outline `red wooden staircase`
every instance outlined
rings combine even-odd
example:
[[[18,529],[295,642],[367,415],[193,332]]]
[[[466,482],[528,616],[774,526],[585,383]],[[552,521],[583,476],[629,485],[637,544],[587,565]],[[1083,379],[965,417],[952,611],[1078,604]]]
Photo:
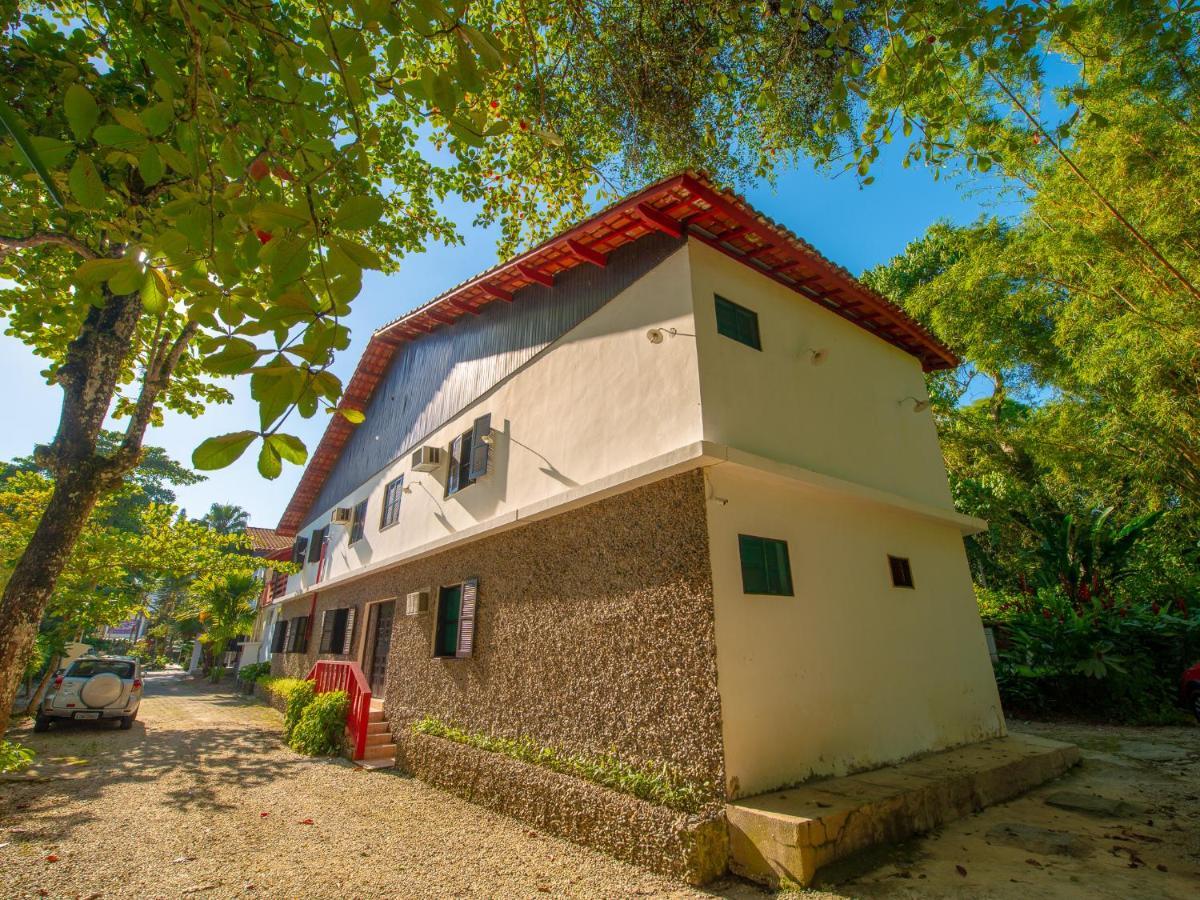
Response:
[[[365,675],[355,661],[319,660],[306,677],[314,682],[316,693],[341,690],[346,692],[349,700],[346,724],[350,759],[364,768],[382,768],[394,765],[396,750],[381,700],[373,698]]]

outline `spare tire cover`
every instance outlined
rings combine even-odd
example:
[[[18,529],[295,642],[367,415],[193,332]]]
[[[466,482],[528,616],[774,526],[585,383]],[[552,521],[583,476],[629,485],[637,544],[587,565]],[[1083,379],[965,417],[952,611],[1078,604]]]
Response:
[[[114,702],[120,697],[123,687],[121,679],[114,673],[101,673],[92,677],[85,683],[80,692],[80,698],[90,707],[104,707]]]

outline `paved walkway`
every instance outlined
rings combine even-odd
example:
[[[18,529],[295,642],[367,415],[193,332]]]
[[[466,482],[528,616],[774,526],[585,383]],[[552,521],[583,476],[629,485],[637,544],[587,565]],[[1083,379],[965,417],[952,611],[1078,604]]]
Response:
[[[520,825],[392,771],[364,772],[341,760],[314,760],[294,754],[279,742],[281,719],[273,709],[177,675],[151,675],[138,723],[128,732],[86,722],[34,735],[27,723],[10,735],[38,750],[38,767],[18,776],[0,776],[0,898],[262,898],[503,897],[762,897],[754,887],[729,879],[701,893]],[[826,876],[827,893],[809,892],[805,900],[839,897],[1137,898],[1194,898],[1200,881],[1200,728],[1143,729],[1009,723],[1013,727],[1080,744],[1085,764],[1066,777],[1020,798],[896,847],[881,848]]]

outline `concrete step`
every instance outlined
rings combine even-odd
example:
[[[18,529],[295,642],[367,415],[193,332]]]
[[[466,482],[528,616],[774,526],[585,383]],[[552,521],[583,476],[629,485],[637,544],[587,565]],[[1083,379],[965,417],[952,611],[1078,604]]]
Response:
[[[387,721],[380,721],[378,722],[369,722],[367,726],[366,732],[368,736],[380,734],[390,734],[390,726]]]
[[[772,885],[785,881],[808,886],[819,868],[875,844],[899,841],[1018,795],[1059,775],[1081,760],[1078,747],[1034,736],[1015,734],[947,751],[929,754],[906,762],[850,776],[825,779],[727,804],[726,810],[731,844],[731,869],[737,874]]]
[[[368,717],[368,723],[383,722],[387,720],[382,709],[376,709],[372,708],[369,712]]]
[[[381,744],[368,744],[364,751],[364,759],[371,759],[390,758],[394,760],[396,749],[395,743],[383,743]]]
[[[372,734],[368,733],[366,737],[366,747],[368,748],[383,745],[393,745],[391,733],[385,730],[384,732]]]
[[[370,710],[373,712],[378,711],[383,713],[384,707],[383,699],[373,697],[370,701]]]
[[[396,761],[391,757],[386,758],[357,760],[355,763],[358,767],[370,770],[388,768],[394,767]]]

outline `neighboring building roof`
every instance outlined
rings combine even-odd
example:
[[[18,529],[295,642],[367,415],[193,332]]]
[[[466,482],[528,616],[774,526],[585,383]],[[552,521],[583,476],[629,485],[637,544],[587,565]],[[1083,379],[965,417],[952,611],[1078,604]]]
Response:
[[[252,543],[253,549],[256,555],[269,556],[274,557],[275,551],[290,550],[293,544],[293,538],[274,529],[248,526],[245,530]]]
[[[344,392],[340,406],[365,412],[373,391],[388,368],[398,346],[469,315],[478,315],[481,307],[492,302],[512,302],[520,289],[536,284],[552,287],[557,274],[584,264],[603,266],[612,250],[658,231],[677,237],[688,235],[743,263],[918,358],[926,372],[957,366],[957,357],[916,321],[790,231],[754,210],[739,194],[717,188],[703,173],[686,172],[658,182],[610,206],[581,223],[534,248],[452,288],[426,304],[378,329],[372,336]],[[278,533],[295,535],[355,426],[341,416],[332,417],[278,525]]]

